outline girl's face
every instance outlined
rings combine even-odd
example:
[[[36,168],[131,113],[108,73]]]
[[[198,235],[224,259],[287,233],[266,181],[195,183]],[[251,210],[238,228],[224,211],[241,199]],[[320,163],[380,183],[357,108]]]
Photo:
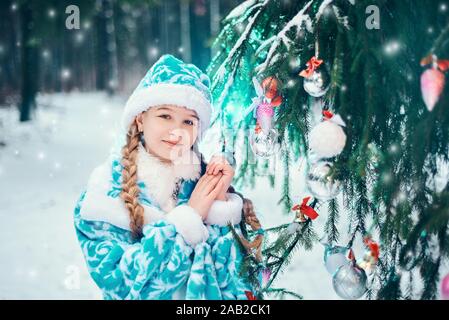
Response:
[[[186,108],[173,105],[162,105],[150,108],[136,117],[137,126],[139,131],[143,131],[146,150],[152,154],[158,157],[165,162],[171,162],[177,159],[185,152],[191,149],[197,137],[199,123],[199,119],[195,111]]]

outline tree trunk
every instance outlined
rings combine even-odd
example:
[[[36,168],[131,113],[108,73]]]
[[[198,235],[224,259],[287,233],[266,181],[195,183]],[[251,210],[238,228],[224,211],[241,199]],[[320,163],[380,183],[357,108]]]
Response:
[[[210,0],[210,32],[213,39],[218,35],[220,27],[220,5],[219,0]],[[211,57],[214,57],[216,53],[217,49],[211,46]]]
[[[36,102],[38,71],[38,57],[37,40],[33,37],[33,33],[35,25],[33,14],[33,11],[29,2],[25,2],[20,6],[21,28],[21,70],[22,78],[20,112],[20,121],[22,122],[31,120],[32,114],[36,107]]]
[[[192,60],[191,44],[190,21],[190,15],[189,13],[190,9],[190,5],[188,1],[184,0],[180,2],[180,19],[181,31],[180,29],[181,36],[182,56],[184,61],[191,62]]]
[[[108,53],[106,49],[107,48],[106,25],[106,21],[103,9],[103,0],[97,0],[96,3],[95,25],[96,29],[96,40],[95,44],[96,66],[96,70],[95,74],[96,80],[96,90],[105,90],[107,81],[107,67]]]
[[[115,28],[114,19],[114,0],[103,0],[103,7],[105,11],[105,16],[106,20],[105,22],[106,30],[107,56],[108,57],[107,62],[108,73],[107,84],[107,91],[109,95],[114,94],[118,85],[118,70],[117,49],[117,45]]]

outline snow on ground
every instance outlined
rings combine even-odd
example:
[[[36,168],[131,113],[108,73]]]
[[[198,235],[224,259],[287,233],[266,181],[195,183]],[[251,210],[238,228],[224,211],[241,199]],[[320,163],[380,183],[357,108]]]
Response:
[[[1,132],[8,145],[0,150],[0,201],[2,205],[0,211],[1,224],[0,229],[0,255],[2,259],[0,266],[0,298],[15,299],[91,299],[102,298],[85,269],[83,258],[74,231],[72,214],[76,202],[86,182],[91,170],[106,157],[113,137],[113,129],[117,125],[123,103],[118,99],[111,100],[101,94],[58,94],[40,97],[38,102],[44,105],[38,114],[37,121],[24,125],[19,125],[17,113],[3,110],[1,116],[4,127]]]
[[[70,93],[39,96],[40,107],[36,120],[28,124],[19,124],[17,114],[14,109],[0,109],[0,139],[8,144],[0,150],[0,201],[2,205],[0,211],[0,258],[0,299],[101,299],[101,294],[89,276],[75,234],[73,224],[73,210],[80,194],[87,182],[90,172],[107,157],[116,133],[125,99],[116,97],[110,98],[101,93]],[[323,264],[323,246],[317,243],[312,251],[306,252],[302,249],[298,251],[285,273],[279,276],[274,286],[287,288],[303,295],[305,299],[339,299],[332,287],[332,281]],[[257,188],[240,190],[247,197],[253,200],[263,226],[266,228],[291,221],[293,216],[285,216],[277,203],[280,193],[279,185],[272,191],[266,178],[262,177],[256,183]],[[299,200],[303,195],[303,167],[299,166],[292,173],[293,196]],[[324,209],[314,224],[321,237],[325,219]],[[342,243],[346,244],[346,239],[342,228]]]

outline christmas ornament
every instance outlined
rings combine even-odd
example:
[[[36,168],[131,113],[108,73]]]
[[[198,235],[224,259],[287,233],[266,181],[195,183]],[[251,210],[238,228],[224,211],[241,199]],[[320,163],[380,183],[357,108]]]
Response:
[[[327,201],[336,197],[340,190],[340,181],[335,179],[329,175],[332,168],[332,164],[328,162],[324,161],[319,161],[316,163],[312,164],[307,175],[306,184],[309,190],[313,196],[323,201]]]
[[[263,158],[267,158],[273,155],[275,151],[278,134],[276,130],[272,128],[266,135],[261,129],[257,130],[257,128],[250,134],[250,145],[253,152],[258,156]]]
[[[425,71],[421,76],[421,90],[424,102],[429,111],[432,111],[435,105],[437,104],[444,89],[445,83],[445,76],[443,72],[447,71],[449,68],[449,60],[438,60],[435,55],[429,55],[421,60],[421,66],[425,66],[431,64],[431,68]]]
[[[441,283],[441,298],[445,300],[449,300],[449,274],[447,274],[443,279]]]
[[[294,206],[291,210],[296,212],[296,218],[298,222],[305,222],[306,220],[305,216],[306,216],[312,220],[316,219],[318,217],[318,213],[312,207],[307,205],[307,203],[310,199],[310,197],[305,197],[300,205],[298,204]]]
[[[244,112],[240,121],[244,119],[248,115],[252,112],[254,117],[257,121],[258,126],[264,130],[266,135],[271,128],[271,122],[274,115],[274,108],[280,106],[282,102],[282,98],[278,92],[278,81],[273,77],[266,77],[262,82],[262,84],[259,83],[256,78],[252,79],[254,87],[256,92],[256,97],[252,98],[252,103]]]
[[[348,248],[347,247],[335,246],[331,246],[325,243],[324,260],[325,266],[328,272],[332,275],[342,266],[346,264],[351,263],[350,262],[347,257]]]
[[[363,269],[356,265],[355,260],[351,262],[343,265],[339,267],[333,276],[333,287],[335,291],[341,298],[350,300],[357,299],[363,296],[366,291],[367,276]]]
[[[331,111],[323,110],[323,121],[321,122],[312,129],[309,136],[309,148],[320,158],[328,158],[336,156],[341,153],[346,143],[346,136],[342,128],[346,125],[339,115],[334,115]]]
[[[250,136],[250,144],[253,151],[258,156],[266,158],[274,154],[275,150],[275,146],[278,135],[277,131],[272,128],[272,120],[274,116],[274,108],[279,106],[282,102],[282,98],[278,93],[278,81],[273,77],[268,77],[263,80],[261,85],[254,77],[253,82],[257,96],[258,97],[253,98],[253,102],[243,115],[243,120],[249,113],[254,112],[253,114],[256,119],[256,125],[255,129]]]
[[[305,91],[310,95],[314,97],[320,97],[324,95],[327,91],[329,87],[330,81],[330,77],[325,67],[320,67],[324,60],[317,59],[314,55],[307,63],[307,69],[300,72],[300,76],[304,77],[304,81],[303,86]]]
[[[359,266],[365,270],[367,272],[371,272],[377,263],[379,256],[380,252],[379,245],[375,242],[372,239],[370,235],[364,237],[363,241],[367,249],[364,254],[363,259],[364,260],[359,263]]]

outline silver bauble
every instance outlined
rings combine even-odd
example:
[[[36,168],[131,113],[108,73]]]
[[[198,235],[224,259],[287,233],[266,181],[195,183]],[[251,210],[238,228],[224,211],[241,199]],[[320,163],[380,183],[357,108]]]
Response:
[[[346,247],[325,245],[324,260],[325,266],[328,272],[332,275],[342,266],[346,264],[350,263],[350,261],[347,257],[348,248]]]
[[[321,66],[316,70],[314,70],[313,74],[309,77],[304,79],[303,86],[305,91],[310,95],[314,97],[322,97],[327,91],[329,87],[330,81],[330,77],[325,67]]]
[[[271,129],[266,135],[262,130],[257,134],[254,130],[250,136],[250,145],[253,152],[258,156],[263,158],[267,158],[271,156],[275,153],[276,145],[278,134],[275,129]]]
[[[335,291],[341,298],[349,300],[360,299],[366,291],[367,277],[365,271],[354,263],[350,263],[342,266],[337,270],[333,277],[333,287]]]
[[[315,197],[320,200],[325,201],[332,199],[336,197],[340,190],[340,181],[332,178],[331,176],[328,176],[331,170],[332,166],[331,162],[322,161],[318,161],[318,162],[311,164],[307,175],[306,182],[308,188],[311,193]]]

